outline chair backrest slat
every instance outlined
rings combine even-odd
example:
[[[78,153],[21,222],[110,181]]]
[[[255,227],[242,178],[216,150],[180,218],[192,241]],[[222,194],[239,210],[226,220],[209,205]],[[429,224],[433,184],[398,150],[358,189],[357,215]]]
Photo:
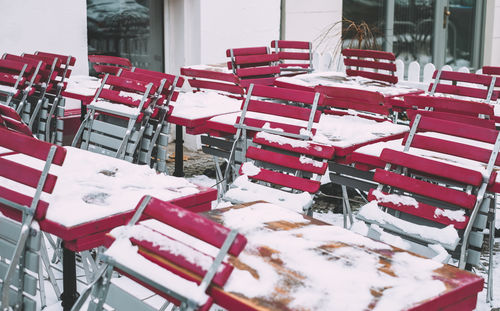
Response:
[[[396,69],[395,60],[395,56],[393,53],[373,50],[349,49],[345,49],[341,52],[344,57],[344,63],[346,67],[346,74],[349,76],[358,76],[370,79],[382,81],[395,84],[399,81],[395,73]],[[387,72],[378,72],[378,70],[382,70]],[[369,69],[367,71],[363,68]]]

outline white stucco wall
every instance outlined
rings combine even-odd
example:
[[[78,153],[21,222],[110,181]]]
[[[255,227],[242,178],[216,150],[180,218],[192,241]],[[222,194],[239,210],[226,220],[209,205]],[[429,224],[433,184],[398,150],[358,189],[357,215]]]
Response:
[[[254,0],[250,1],[234,0],[201,0],[201,14],[200,18],[201,36],[201,43],[200,56],[201,63],[217,63],[226,61],[225,51],[229,48],[233,48],[259,46],[269,46],[271,41],[279,38],[280,18],[280,0]]]
[[[487,0],[486,17],[485,31],[484,48],[484,65],[489,65],[500,66],[500,0]]]
[[[306,1],[300,0],[285,0],[285,6],[286,14],[284,26],[284,39],[291,40],[297,40],[313,42],[313,48],[320,52],[329,51],[332,45],[334,47],[340,38],[340,25],[332,32],[330,36],[324,40],[328,41],[320,45],[320,36],[331,26],[335,23],[340,21],[342,17],[342,0],[310,0]]]
[[[0,0],[0,54],[9,53],[13,54],[32,53],[38,50],[48,52],[75,56],[77,61],[73,73],[78,74],[88,74],[86,4],[86,0],[24,0],[20,1],[6,0]]]

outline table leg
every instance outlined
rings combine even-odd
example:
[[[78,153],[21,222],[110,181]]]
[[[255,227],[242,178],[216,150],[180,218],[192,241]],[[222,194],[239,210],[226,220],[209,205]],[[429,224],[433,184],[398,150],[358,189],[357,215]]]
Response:
[[[63,242],[63,292],[61,295],[62,306],[64,311],[69,311],[77,299],[79,295],[77,291],[76,280],[76,273],[75,252],[72,251],[66,248]]]
[[[183,127],[180,125],[176,125],[176,132],[175,153],[175,169],[173,175],[177,177],[182,177],[184,176],[183,165]]]
[[[80,120],[82,123],[85,118],[87,111],[87,107],[84,103],[84,101],[81,101],[81,113]]]

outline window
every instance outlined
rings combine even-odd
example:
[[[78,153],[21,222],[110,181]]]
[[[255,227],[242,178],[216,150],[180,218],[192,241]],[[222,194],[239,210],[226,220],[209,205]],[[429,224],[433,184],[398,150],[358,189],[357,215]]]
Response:
[[[87,0],[88,46],[88,54],[98,54],[124,57],[130,59],[133,66],[163,72],[164,68],[163,1],[153,0]]]

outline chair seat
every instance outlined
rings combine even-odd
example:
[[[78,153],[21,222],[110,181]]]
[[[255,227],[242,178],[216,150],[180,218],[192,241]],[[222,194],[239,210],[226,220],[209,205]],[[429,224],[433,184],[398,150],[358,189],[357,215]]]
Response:
[[[312,205],[313,201],[312,195],[306,192],[300,193],[292,193],[282,190],[276,188],[272,188],[249,181],[247,175],[242,175],[237,178],[226,193],[223,199],[236,204],[249,202],[257,200],[263,200],[301,213],[306,209]]]
[[[376,201],[371,201],[371,202],[363,206],[359,211],[357,218],[366,222],[380,226],[380,227],[404,236],[415,237],[430,244],[440,244],[445,248],[452,251],[455,249],[460,239],[457,230],[451,225],[441,228],[432,227],[418,224],[400,219],[382,211]]]

